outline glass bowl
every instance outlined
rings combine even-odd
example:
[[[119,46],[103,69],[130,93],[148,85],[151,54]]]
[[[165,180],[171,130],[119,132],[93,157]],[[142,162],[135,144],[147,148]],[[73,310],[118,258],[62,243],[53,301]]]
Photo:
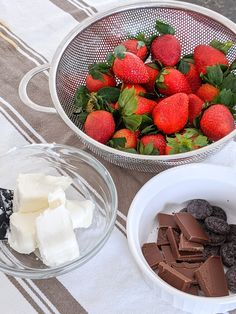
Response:
[[[20,173],[33,173],[40,172],[49,175],[68,175],[73,181],[72,185],[67,189],[66,194],[68,199],[91,199],[95,204],[95,209],[92,223],[90,227],[85,229],[81,228],[75,230],[76,237],[79,244],[80,252],[80,257],[76,259],[56,267],[48,267],[42,263],[35,253],[28,254],[20,254],[13,250],[8,244],[7,240],[0,241],[0,270],[7,274],[24,278],[38,279],[54,277],[63,274],[76,268],[85,263],[101,249],[110,235],[115,223],[117,210],[117,193],[115,185],[109,173],[106,169],[100,162],[90,155],[81,150],[68,146],[53,144],[34,144],[12,149],[0,157],[0,188],[15,189],[16,185],[16,179]]]

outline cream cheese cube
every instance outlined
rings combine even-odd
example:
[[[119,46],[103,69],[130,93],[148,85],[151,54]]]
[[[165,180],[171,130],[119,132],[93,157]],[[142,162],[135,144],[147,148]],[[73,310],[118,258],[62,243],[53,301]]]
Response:
[[[95,208],[95,204],[90,200],[79,201],[77,200],[67,200],[66,203],[66,207],[69,211],[73,225],[73,228],[87,228],[91,225],[93,217],[94,210]]]

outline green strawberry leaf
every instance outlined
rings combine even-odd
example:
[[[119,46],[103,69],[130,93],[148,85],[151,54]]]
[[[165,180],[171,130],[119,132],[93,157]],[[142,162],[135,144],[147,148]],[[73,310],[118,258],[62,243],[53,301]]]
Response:
[[[186,128],[185,130],[184,128],[184,132],[183,136],[187,138],[192,138],[193,136],[197,136],[199,133],[200,132],[196,129],[192,128]]]
[[[202,78],[203,78],[209,83],[212,85],[219,87],[222,84],[223,80],[223,72],[220,66],[221,65],[216,65],[212,66],[206,67],[207,71],[206,75],[203,75]]]
[[[76,90],[74,102],[74,106],[76,107],[76,113],[78,113],[86,109],[87,104],[89,100],[90,94],[88,90],[85,86],[79,86],[77,90]]]
[[[85,122],[88,115],[88,112],[83,112],[79,113],[79,114],[75,112],[72,114],[78,114],[78,120],[76,121],[79,123],[83,125]]]
[[[221,42],[215,39],[213,39],[210,43],[209,45],[215,48],[216,49],[220,50],[222,52],[226,55],[231,47],[235,45],[235,43],[231,41]]]
[[[153,124],[151,125],[150,125],[142,129],[141,133],[142,137],[143,135],[152,134],[157,134],[158,132],[158,131],[155,125]]]
[[[234,74],[232,73],[228,74],[223,80],[221,85],[221,89],[225,89],[230,90],[234,93],[236,93],[236,78]]]
[[[121,150],[125,152],[136,154],[137,154],[137,151],[133,148],[119,148],[119,150]]]
[[[175,35],[175,29],[170,25],[166,23],[159,20],[157,20],[156,23],[155,27],[157,31],[161,34],[170,34]]]
[[[153,121],[152,117],[146,114],[142,114],[144,115],[141,115],[142,119],[141,126],[140,124],[140,129],[143,129],[151,125],[153,125]]]
[[[193,141],[194,146],[204,147],[205,146],[209,144],[208,138],[207,137],[200,134],[200,135],[197,136]]]
[[[109,140],[106,144],[107,145],[113,148],[119,148],[117,149],[124,148],[125,148],[126,140],[126,138],[124,137],[120,137],[122,138],[113,138]]]
[[[110,70],[111,66],[108,64],[104,62],[97,62],[99,63],[95,63],[88,66],[89,70],[89,74],[94,78],[92,79],[98,79],[96,80],[104,81],[103,73],[104,74],[111,75]]]
[[[140,40],[139,39],[137,46],[138,49],[145,46],[145,42]]]
[[[155,149],[153,145],[153,143],[149,143],[146,145],[145,145],[140,141],[139,140],[137,147],[138,152],[143,155],[159,155],[159,150]]]
[[[113,103],[117,102],[120,94],[120,89],[119,89],[115,87],[103,87],[97,92],[97,96],[101,97],[103,100],[104,101],[108,103]]]
[[[124,45],[120,45],[116,47],[115,46],[114,53],[115,57],[117,57],[119,59],[124,59],[125,55],[126,49]]]
[[[108,53],[106,60],[108,65],[109,65],[111,68],[115,59],[115,57],[114,53],[110,52],[111,53]]]
[[[188,73],[190,69],[190,66],[188,62],[183,59],[181,60],[180,60],[177,66],[178,70],[184,74]]]
[[[137,115],[133,114],[134,115],[124,116],[122,117],[123,121],[124,124],[126,128],[130,129],[131,131],[135,131],[139,129],[140,126],[142,121],[142,117],[141,115]]]
[[[128,116],[133,114],[137,109],[137,103],[138,101],[136,96],[134,87],[130,88],[125,88],[120,94],[119,99],[118,97],[118,102],[124,116]]]

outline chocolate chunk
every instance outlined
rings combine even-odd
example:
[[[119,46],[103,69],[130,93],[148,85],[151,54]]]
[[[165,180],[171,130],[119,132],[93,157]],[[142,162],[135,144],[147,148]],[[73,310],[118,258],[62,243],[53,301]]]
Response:
[[[212,246],[219,246],[223,244],[226,240],[226,235],[224,234],[225,235],[219,234],[217,234],[208,230],[205,230],[205,231],[209,238],[209,242],[208,244]]]
[[[176,260],[173,255],[172,252],[170,245],[165,245],[161,247],[161,248],[165,262],[171,265],[174,262],[176,262]]]
[[[206,227],[208,230],[218,234],[228,234],[230,231],[230,227],[226,221],[217,217],[210,216],[212,217],[207,217],[204,222],[205,222]]]
[[[159,247],[163,245],[168,245],[169,243],[169,241],[166,234],[167,228],[164,228],[162,227],[158,229],[157,244]]]
[[[230,225],[230,230],[228,234],[227,235],[227,241],[230,242],[236,242],[236,225],[234,224],[230,224],[229,227]]]
[[[232,242],[228,242],[230,243],[225,243],[221,246],[220,253],[223,262],[225,266],[230,267],[236,265],[236,243]]]
[[[211,216],[213,210],[212,209],[211,205],[206,200],[200,199],[194,199],[189,202],[187,206],[187,212],[193,215],[196,219],[200,219],[203,220],[208,217]]]
[[[0,240],[5,240],[6,238],[6,234],[9,227],[9,218],[13,211],[13,191],[8,189],[4,189],[0,188]]]
[[[174,287],[182,291],[185,291],[189,289],[191,284],[191,280],[190,279],[174,269],[170,266],[167,264],[163,262],[161,262],[158,267],[159,270],[158,275],[161,278],[169,284]]]
[[[152,269],[156,269],[157,268],[159,263],[164,260],[162,256],[161,252],[157,246],[157,244],[155,243],[145,243],[142,247],[142,252],[148,264]]]
[[[174,216],[172,215],[167,214],[163,213],[158,213],[157,218],[159,223],[159,227],[171,227],[177,229],[178,229],[178,227],[174,219]]]
[[[177,239],[172,228],[169,227],[167,230],[166,234],[169,241],[172,252],[173,255],[176,260],[179,256],[179,252],[178,248]]]
[[[179,251],[183,251],[196,252],[200,252],[198,251],[202,252],[204,249],[203,245],[199,243],[193,242],[188,241],[184,236],[182,233],[180,236]]]
[[[175,220],[179,227],[182,232],[187,239],[187,240],[199,243],[207,243],[209,240],[209,238],[205,232],[194,217],[189,213],[176,213],[174,216]]]
[[[199,294],[199,286],[197,285],[191,285],[190,288],[185,291],[187,293],[198,296]]]
[[[220,251],[220,246],[214,246],[206,245],[204,246],[203,255],[206,260],[208,257],[213,255],[214,256],[218,256]]]
[[[224,220],[227,221],[227,216],[224,210],[220,207],[216,206],[212,206],[213,211],[212,212],[211,216],[213,216]]]
[[[197,282],[194,274],[197,269],[201,266],[201,263],[193,263],[184,262],[180,263],[174,263],[170,266],[172,267],[187,277],[191,280],[192,284],[196,284]]]
[[[225,296],[229,294],[225,275],[222,262],[220,257],[218,256],[211,256],[195,271],[195,275],[200,286],[205,295],[205,296],[212,297],[216,297]]]
[[[226,278],[228,285],[229,290],[234,293],[236,293],[236,266],[233,266],[229,268],[226,273]]]

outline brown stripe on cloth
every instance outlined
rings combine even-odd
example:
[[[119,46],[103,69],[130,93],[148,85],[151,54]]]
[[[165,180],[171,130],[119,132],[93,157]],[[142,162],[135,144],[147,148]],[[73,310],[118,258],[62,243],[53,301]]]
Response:
[[[85,309],[79,304],[62,284],[55,278],[50,278],[52,279],[42,280],[32,280],[37,287],[44,293],[51,302],[58,310],[61,314],[83,314],[87,313]]]
[[[57,6],[61,9],[73,16],[77,21],[82,22],[82,21],[90,16],[87,12],[84,11],[79,9],[74,5],[71,2],[58,0],[50,0],[53,4]]]
[[[98,12],[96,8],[95,7],[90,5],[87,3],[85,2],[87,1],[79,0],[74,0],[75,2],[80,3],[81,3],[86,6],[92,9],[95,13]]]
[[[35,302],[31,297],[19,283],[14,277],[7,275],[6,276],[8,279],[18,290],[25,298],[28,301],[38,314],[44,314],[44,312],[42,310]]]

